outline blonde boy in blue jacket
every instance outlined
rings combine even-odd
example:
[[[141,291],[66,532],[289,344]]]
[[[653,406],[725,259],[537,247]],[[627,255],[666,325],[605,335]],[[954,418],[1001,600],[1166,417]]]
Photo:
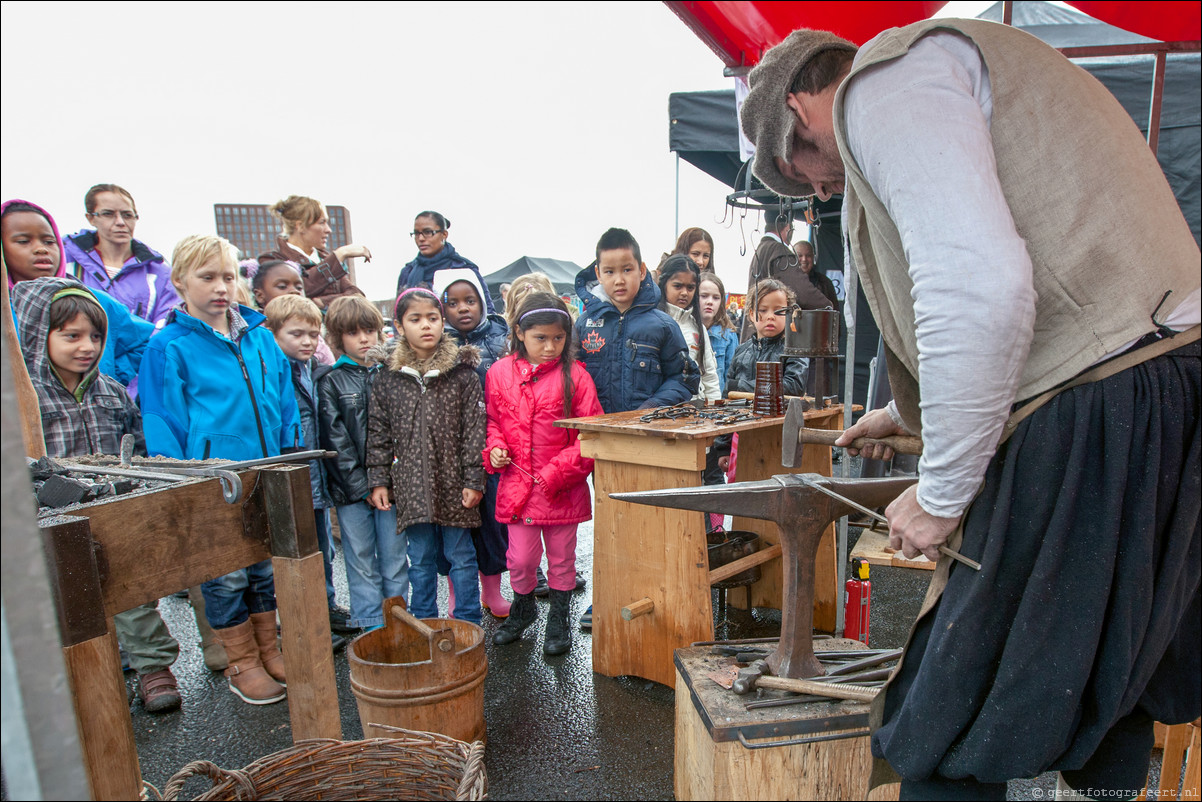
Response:
[[[289,364],[260,313],[235,303],[238,274],[235,248],[221,237],[196,235],[183,239],[172,254],[172,280],[181,298],[181,305],[169,314],[165,327],[149,342],[139,375],[144,428],[149,453],[181,459],[248,459],[273,456],[304,445]],[[202,586],[208,618],[229,656],[228,676],[231,691],[249,704],[270,704],[286,697],[284,665],[276,641],[276,600],[270,559],[207,582]]]

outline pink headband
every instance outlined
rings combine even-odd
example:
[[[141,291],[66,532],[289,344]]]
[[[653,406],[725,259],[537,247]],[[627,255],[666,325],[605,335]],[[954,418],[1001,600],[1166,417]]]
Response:
[[[441,313],[445,316],[445,312],[442,303],[432,290],[422,287],[413,287],[405,290],[398,296],[394,306],[394,319],[398,318],[398,310],[401,300],[410,294],[421,293],[427,296],[432,300]]]

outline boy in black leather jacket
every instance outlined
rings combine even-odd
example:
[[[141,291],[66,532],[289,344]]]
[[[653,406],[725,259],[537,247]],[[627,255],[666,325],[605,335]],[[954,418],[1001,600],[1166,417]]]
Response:
[[[315,374],[321,447],[338,453],[337,457],[326,460],[329,493],[336,507],[346,567],[351,607],[350,627],[372,629],[383,626],[383,598],[407,595],[409,590],[407,539],[397,531],[395,508],[384,511],[373,508],[366,500],[371,492],[367,477],[366,455],[368,400],[377,367],[367,353],[381,342],[384,320],[378,309],[360,295],[335,298],[326,315],[327,342],[339,356],[334,365]]]

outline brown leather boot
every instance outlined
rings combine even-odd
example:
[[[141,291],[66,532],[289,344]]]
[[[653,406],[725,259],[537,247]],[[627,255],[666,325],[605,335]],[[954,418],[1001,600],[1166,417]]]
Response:
[[[267,673],[280,685],[286,686],[286,678],[284,660],[278,646],[278,637],[275,611],[250,614],[254,632],[254,636],[258,646],[260,659]]]
[[[224,674],[229,680],[230,690],[248,704],[265,705],[283,700],[286,696],[286,689],[272,678],[264,668],[260,658],[260,652],[251,620],[247,620],[240,625],[214,630],[226,651],[230,663]]]
[[[213,628],[209,625],[205,613],[205,604],[200,585],[189,588],[188,595],[189,601],[194,611],[198,631],[201,637],[201,646],[204,663],[207,669],[214,672],[223,671],[228,667],[228,659],[222,646],[217,640]]]

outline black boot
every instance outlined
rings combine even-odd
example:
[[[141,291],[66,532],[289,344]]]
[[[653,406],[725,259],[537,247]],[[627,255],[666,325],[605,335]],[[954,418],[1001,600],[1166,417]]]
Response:
[[[512,643],[520,639],[524,630],[537,620],[538,612],[533,593],[521,594],[515,592],[514,597],[508,617],[504,620],[493,637],[494,644],[501,645]]]
[[[572,637],[568,621],[571,603],[571,591],[563,591],[551,589],[550,594],[551,603],[546,626],[543,651],[545,655],[551,656],[564,654],[570,650]]]

